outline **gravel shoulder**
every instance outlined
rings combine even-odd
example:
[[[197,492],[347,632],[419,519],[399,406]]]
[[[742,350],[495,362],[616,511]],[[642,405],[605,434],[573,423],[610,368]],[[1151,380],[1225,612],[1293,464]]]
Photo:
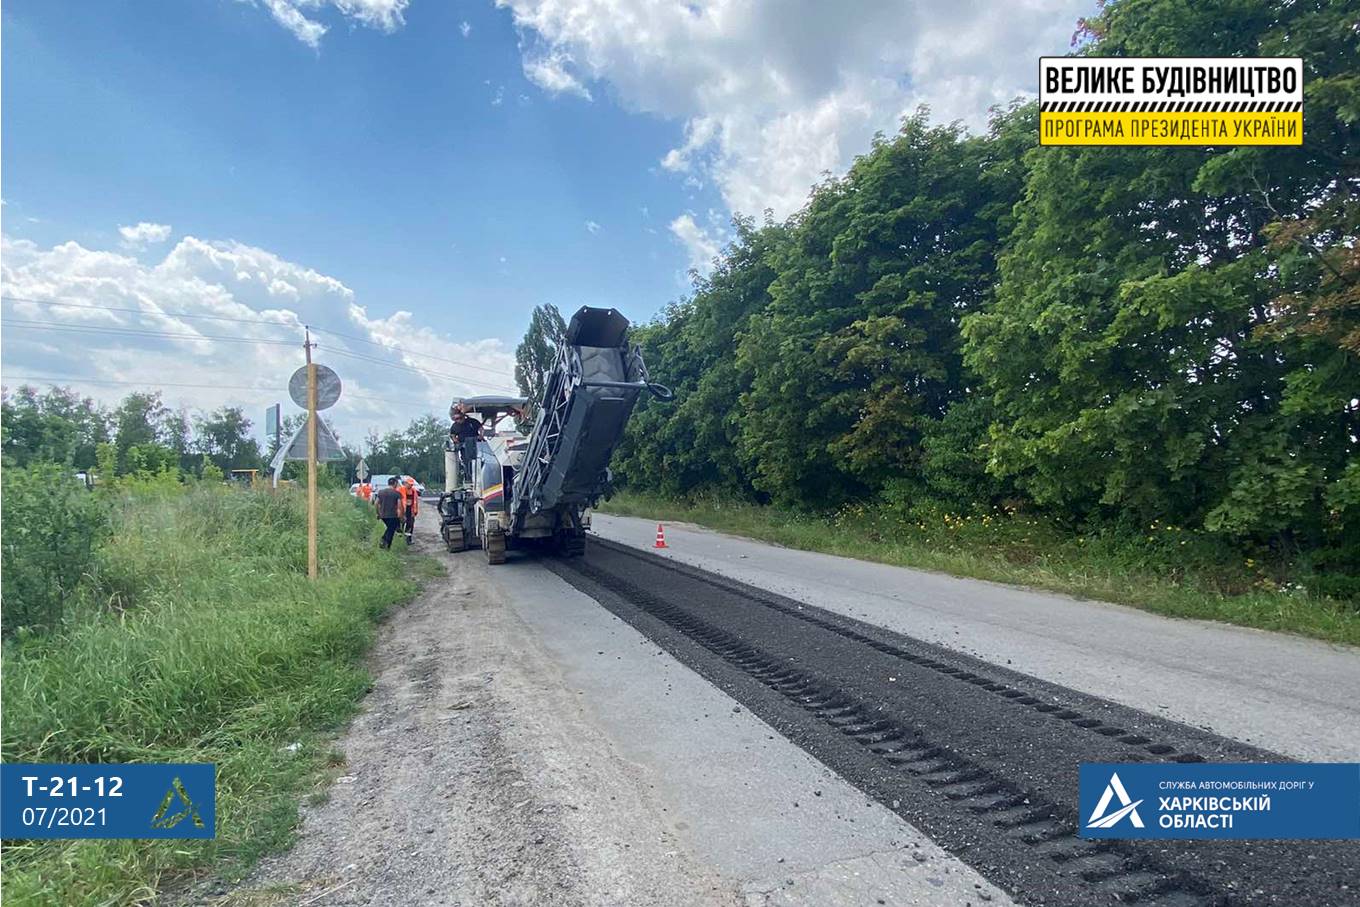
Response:
[[[646,790],[595,729],[577,719],[572,697],[496,588],[485,581],[486,564],[476,551],[455,558],[438,551],[431,518],[424,518],[414,550],[438,555],[450,572],[387,622],[371,658],[376,682],[359,715],[337,746],[347,759],[324,804],[304,808],[300,838],[288,853],[266,861],[246,883],[216,902],[225,905],[306,904],[327,905],[454,905],[735,904],[737,891],[692,858]]]
[[[304,807],[298,839],[292,850],[267,860],[240,887],[201,903],[228,907],[382,905],[461,907],[500,905],[686,905],[760,907],[771,905],[942,907],[1007,907],[1011,899],[896,815],[881,807],[591,599],[573,589],[532,558],[518,557],[492,569],[478,551],[448,556],[438,545],[433,517],[425,514],[415,550],[436,556],[449,572],[386,622],[371,658],[375,683],[354,723],[336,744],[345,757],[323,803]]]

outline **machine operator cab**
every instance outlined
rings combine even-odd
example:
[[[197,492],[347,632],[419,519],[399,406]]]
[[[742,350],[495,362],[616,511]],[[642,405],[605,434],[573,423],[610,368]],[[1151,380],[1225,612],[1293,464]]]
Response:
[[[450,408],[452,424],[446,450],[446,489],[440,500],[442,532],[450,551],[474,546],[488,537],[488,531],[507,527],[509,509],[514,493],[514,480],[528,446],[528,439],[521,430],[527,426],[526,397],[487,395],[457,399]],[[488,550],[488,556],[495,560],[504,554]]]

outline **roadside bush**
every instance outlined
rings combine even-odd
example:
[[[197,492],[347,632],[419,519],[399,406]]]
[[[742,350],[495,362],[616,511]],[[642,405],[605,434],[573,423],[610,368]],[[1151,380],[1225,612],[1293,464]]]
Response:
[[[53,465],[37,465],[26,468],[8,468],[3,471],[3,570],[2,619],[5,636],[53,629],[61,621],[80,584],[85,581],[95,562],[96,545],[104,536],[108,526],[108,508],[103,500],[72,478],[68,469]]]
[[[86,841],[8,842],[5,848],[4,900],[37,905],[140,904],[204,867],[232,878],[264,852],[286,845],[297,820],[297,796],[325,765],[332,731],[349,716],[370,682],[361,660],[372,639],[374,623],[390,606],[412,595],[426,562],[375,549],[372,514],[355,508],[343,493],[322,496],[320,518],[321,576],[316,583],[306,579],[305,495],[202,484],[188,487],[149,481],[120,486],[107,496],[114,506],[108,537],[99,548],[87,594],[108,606],[77,610],[53,632],[4,645],[2,755],[5,761],[100,762],[214,762],[218,768],[218,837],[209,841]]]

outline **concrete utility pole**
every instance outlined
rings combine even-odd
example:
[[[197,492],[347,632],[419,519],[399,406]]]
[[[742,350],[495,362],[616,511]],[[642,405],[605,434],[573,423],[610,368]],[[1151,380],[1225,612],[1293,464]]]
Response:
[[[317,474],[317,390],[316,367],[312,360],[312,343],[310,339],[310,329],[305,328],[305,350],[307,373],[307,425],[308,439],[307,443],[308,521],[308,577],[314,581],[318,576],[317,533],[318,529]]]

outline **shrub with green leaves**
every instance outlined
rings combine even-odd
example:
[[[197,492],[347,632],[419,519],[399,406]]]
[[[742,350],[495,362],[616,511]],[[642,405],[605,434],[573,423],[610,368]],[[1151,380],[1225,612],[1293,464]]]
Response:
[[[413,594],[428,562],[375,548],[373,515],[341,493],[321,496],[319,580],[306,579],[305,494],[200,484],[188,487],[151,478],[123,482],[107,495],[114,509],[108,536],[98,549],[78,607],[54,631],[6,642],[3,667],[3,758],[7,761],[96,762],[212,762],[218,765],[218,834],[213,841],[67,841],[10,843],[5,850],[4,899],[35,905],[135,904],[205,866],[227,876],[239,873],[263,852],[286,844],[297,821],[296,798],[329,757],[328,736],[349,716],[370,682],[361,660],[384,610]],[[6,543],[13,528],[7,506]]]
[[[3,612],[0,616],[6,636],[51,630],[58,625],[95,563],[95,546],[104,537],[108,524],[108,507],[101,497],[91,493],[65,466],[37,465],[26,468],[8,468],[3,471],[3,508],[4,530],[0,545],[3,552]]]

